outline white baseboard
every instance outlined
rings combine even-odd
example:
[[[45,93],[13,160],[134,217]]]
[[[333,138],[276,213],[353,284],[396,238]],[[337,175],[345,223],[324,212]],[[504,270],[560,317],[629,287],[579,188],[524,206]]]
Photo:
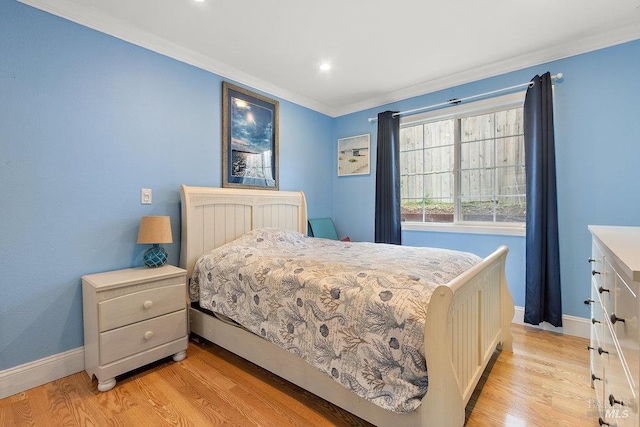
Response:
[[[570,335],[589,339],[590,333],[591,323],[589,319],[566,315],[562,316],[563,327],[555,327],[545,322],[544,322],[539,325],[532,325],[524,322],[524,307],[515,306],[515,314],[513,319],[513,323],[546,330],[562,334]]]
[[[0,399],[10,396],[84,370],[84,348],[80,347],[75,349],[12,368],[0,372]],[[563,327],[557,328],[547,323],[539,325],[532,325],[524,323],[524,308],[516,306],[513,323],[519,324],[574,336],[589,338],[591,322],[587,319],[573,316],[563,315]]]
[[[0,372],[0,399],[4,398],[76,373],[84,370],[84,348],[80,347],[65,352],[54,355],[9,369]]]

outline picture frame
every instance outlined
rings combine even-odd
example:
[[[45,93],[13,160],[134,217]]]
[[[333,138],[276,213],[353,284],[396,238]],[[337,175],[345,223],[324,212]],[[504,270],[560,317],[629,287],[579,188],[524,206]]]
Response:
[[[222,129],[223,187],[253,188],[278,190],[279,186],[278,175],[279,102],[264,96],[227,82],[223,82],[222,111]]]
[[[355,136],[338,139],[337,150],[337,158],[338,176],[365,175],[370,173],[370,162],[371,156],[370,151],[370,134],[364,134]]]

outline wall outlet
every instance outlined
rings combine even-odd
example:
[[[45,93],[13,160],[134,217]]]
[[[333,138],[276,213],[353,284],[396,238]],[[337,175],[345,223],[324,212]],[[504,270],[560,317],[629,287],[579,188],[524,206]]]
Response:
[[[152,190],[143,188],[141,190],[141,204],[151,204],[152,202]]]

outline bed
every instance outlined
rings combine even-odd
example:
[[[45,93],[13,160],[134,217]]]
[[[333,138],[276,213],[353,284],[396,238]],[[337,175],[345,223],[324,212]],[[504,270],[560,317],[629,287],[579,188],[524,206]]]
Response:
[[[190,331],[252,362],[344,409],[378,426],[463,426],[465,416],[465,407],[497,346],[511,352],[512,342],[510,326],[514,311],[504,272],[507,247],[500,248],[445,284],[434,286],[424,315],[423,352],[428,368],[428,389],[415,409],[405,413],[391,411],[359,396],[297,355],[266,340],[258,334],[246,330],[196,307],[189,309]],[[290,230],[292,235],[307,234],[306,200],[302,192],[196,187],[181,186],[182,227],[180,264],[191,278],[202,255],[216,249],[215,253],[229,242],[239,241],[257,230],[270,229]]]

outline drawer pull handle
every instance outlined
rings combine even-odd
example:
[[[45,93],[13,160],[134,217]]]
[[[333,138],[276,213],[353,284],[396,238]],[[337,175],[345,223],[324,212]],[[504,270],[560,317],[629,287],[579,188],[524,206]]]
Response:
[[[143,303],[143,307],[146,309],[150,309],[153,305],[153,301],[149,300],[148,300]]]
[[[601,323],[600,321],[595,319],[596,318],[592,318],[591,320],[592,324]]]
[[[591,263],[595,262],[595,259],[589,258],[588,261],[588,263]]]
[[[609,426],[612,425],[606,422],[600,417],[599,416],[598,422],[600,426]]]
[[[622,401],[616,400],[613,395],[614,394],[610,394],[609,397],[609,402],[612,407],[616,404],[621,404],[619,405],[624,406],[624,402]]]
[[[610,292],[610,290],[602,287],[601,285],[598,289],[598,292],[601,293],[606,292]]]
[[[619,321],[625,323],[625,319],[617,317],[615,314],[616,313],[612,313],[610,317],[611,323],[614,324]]]
[[[149,340],[153,337],[154,333],[152,331],[149,331],[145,332],[144,336],[145,340]]]
[[[588,300],[584,300],[584,304],[587,305],[592,304],[590,303],[594,303],[594,300],[590,299],[586,299]]]
[[[592,377],[592,381],[600,380],[601,381],[602,379],[598,377],[594,374],[592,372],[591,379]]]
[[[592,276],[595,276],[596,274],[600,275],[601,273],[595,270],[591,270],[593,271],[591,272]]]
[[[597,350],[600,355],[602,355],[604,353],[609,354],[609,352],[603,349],[601,348],[603,347],[598,347],[598,350]]]

